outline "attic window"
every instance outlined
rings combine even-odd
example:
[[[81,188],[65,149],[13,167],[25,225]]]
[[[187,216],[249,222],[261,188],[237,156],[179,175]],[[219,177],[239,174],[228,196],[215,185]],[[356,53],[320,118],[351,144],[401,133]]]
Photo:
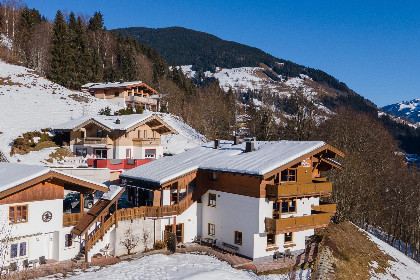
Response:
[[[295,182],[296,180],[296,169],[286,169],[281,172],[281,181],[284,182]]]
[[[213,171],[212,173],[211,171],[211,180],[215,181],[218,180],[218,172]]]

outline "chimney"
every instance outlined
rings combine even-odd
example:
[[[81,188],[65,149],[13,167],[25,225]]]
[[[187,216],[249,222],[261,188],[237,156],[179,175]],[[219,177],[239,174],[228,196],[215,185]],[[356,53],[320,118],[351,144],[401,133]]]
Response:
[[[219,139],[215,139],[214,142],[214,149],[216,149],[220,148],[220,140]]]
[[[238,145],[239,143],[239,136],[235,135],[233,138],[233,145]]]
[[[117,118],[115,122],[116,124],[120,124],[120,119]]]
[[[245,153],[255,151],[255,142],[253,141],[246,141]]]

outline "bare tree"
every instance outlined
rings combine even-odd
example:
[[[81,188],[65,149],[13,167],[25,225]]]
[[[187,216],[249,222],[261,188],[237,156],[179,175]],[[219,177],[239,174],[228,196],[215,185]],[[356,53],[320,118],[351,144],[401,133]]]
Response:
[[[12,238],[13,234],[12,235],[13,228],[8,224],[7,219],[4,214],[1,214],[0,217],[0,267],[3,267],[5,263],[7,254],[8,252],[8,245]]]
[[[140,238],[139,237],[134,235],[133,230],[130,226],[125,232],[123,237],[121,241],[120,240],[120,245],[124,246],[126,248],[127,252],[127,254],[130,254],[133,249],[137,246],[140,240]]]
[[[142,241],[144,246],[144,250],[147,251],[148,247],[148,243],[150,239],[151,236],[150,231],[145,228],[143,228],[142,237]]]

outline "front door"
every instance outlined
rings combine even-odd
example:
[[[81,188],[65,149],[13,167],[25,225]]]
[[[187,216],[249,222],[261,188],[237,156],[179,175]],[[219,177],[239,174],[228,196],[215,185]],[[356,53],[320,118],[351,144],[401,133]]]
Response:
[[[183,223],[181,223],[176,225],[176,231],[177,243],[183,243]],[[165,228],[166,231],[173,232],[172,229],[173,229],[173,225],[166,225]]]
[[[58,255],[59,249],[58,238],[59,232],[50,232],[52,233],[47,233],[45,234],[46,248],[46,259],[53,259],[58,260],[59,256]]]

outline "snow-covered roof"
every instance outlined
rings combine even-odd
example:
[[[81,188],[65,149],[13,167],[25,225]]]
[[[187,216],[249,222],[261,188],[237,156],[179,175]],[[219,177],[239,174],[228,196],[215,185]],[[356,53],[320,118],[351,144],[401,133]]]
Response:
[[[142,114],[136,114],[116,116],[96,115],[98,116],[83,116],[79,118],[71,120],[62,124],[60,124],[54,127],[54,130],[71,130],[81,125],[89,120],[95,121],[105,127],[111,130],[126,130],[137,124],[142,122],[154,116],[158,116],[154,113],[150,112],[145,112]],[[117,124],[117,118],[120,121]]]
[[[254,175],[263,175],[269,172],[287,164],[328,144],[321,141],[278,141],[266,142],[260,141],[256,143],[255,151],[244,153],[245,149],[245,142],[234,146],[232,141],[221,141],[220,148],[214,149],[214,141],[174,156],[165,157],[127,171],[120,175],[121,178],[139,180],[162,184],[167,182],[189,172],[199,169]]]
[[[20,164],[16,163],[12,163],[0,162],[0,192],[2,192],[24,183],[31,180],[43,175],[49,172],[50,170],[49,168],[41,166]]]
[[[91,180],[87,179],[64,172],[60,170],[54,169],[51,170],[59,174],[82,181],[99,186],[103,187],[104,188],[108,189],[108,188],[105,184],[101,183]]]
[[[141,84],[144,82],[140,81],[131,81],[129,82],[121,82],[103,83],[89,83],[82,86],[84,88],[94,89],[103,88],[117,88],[124,87]]]
[[[122,187],[115,185],[110,185],[109,187],[109,191],[105,193],[102,195],[101,199],[109,200],[110,201],[114,199],[118,193],[120,193],[123,188],[124,187]]]

